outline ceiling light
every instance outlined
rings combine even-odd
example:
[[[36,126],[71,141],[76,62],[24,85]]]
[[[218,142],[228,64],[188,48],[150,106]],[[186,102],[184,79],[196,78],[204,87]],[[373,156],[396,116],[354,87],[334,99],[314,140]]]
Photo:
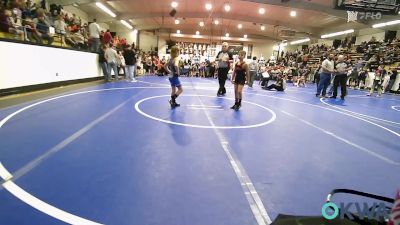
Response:
[[[371,26],[374,28],[378,28],[392,25],[399,24],[400,22],[400,20],[393,20],[395,21],[391,21],[383,23],[375,24]]]
[[[178,5],[178,3],[174,1],[171,3],[171,7],[174,8],[176,8]]]
[[[180,34],[182,32],[179,30],[177,30],[177,34]]]
[[[198,31],[196,31],[196,35],[200,35],[200,32]]]
[[[354,31],[354,29],[350,29],[350,30],[343,31],[329,34],[322,35],[321,38],[327,38],[341,35],[346,34],[353,33]]]
[[[99,2],[96,2],[96,6],[101,9],[112,17],[116,17],[116,14],[113,12],[108,8],[106,6]]]
[[[177,19],[175,19],[175,24],[179,24],[181,22]]]
[[[261,30],[264,31],[265,30],[265,26],[263,25],[261,25]]]
[[[226,32],[225,37],[229,37],[229,33],[227,33]]]
[[[291,17],[295,17],[297,14],[297,12],[295,11],[291,11],[290,14]]]
[[[204,26],[204,22],[202,21],[198,24],[202,27]]]
[[[305,38],[307,39],[303,39],[295,41],[290,42],[291,45],[294,45],[306,42],[309,42],[310,40],[310,38]]]
[[[244,34],[244,38],[247,39],[248,35],[247,37],[247,34]]]
[[[133,28],[129,23],[124,20],[120,20],[121,23],[125,26],[130,29],[134,29]]]
[[[258,12],[260,13],[258,14],[264,14],[265,13],[265,9],[263,8],[259,8]]]
[[[78,7],[79,6],[76,2],[72,4],[74,7]]]
[[[218,25],[219,23],[218,19],[217,21],[216,19],[214,22],[215,25]]]
[[[227,13],[228,12],[232,9],[231,8],[229,4],[225,4],[224,9]]]
[[[242,29],[242,24],[238,24],[238,29]]]
[[[210,3],[206,3],[205,6],[206,10],[211,10],[212,8],[212,4]]]

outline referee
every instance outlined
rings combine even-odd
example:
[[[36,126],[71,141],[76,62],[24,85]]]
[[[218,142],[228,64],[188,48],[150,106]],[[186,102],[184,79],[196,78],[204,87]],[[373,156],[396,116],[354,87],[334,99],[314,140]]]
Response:
[[[228,52],[228,48],[229,46],[227,42],[223,42],[222,45],[222,50],[217,54],[216,59],[215,61],[218,62],[218,73],[219,89],[217,93],[217,96],[226,95],[225,82],[227,79],[228,72],[230,68],[230,64],[232,63],[233,59],[232,54]]]
[[[338,60],[336,66],[336,75],[334,79],[333,90],[333,95],[329,98],[331,98],[335,99],[337,96],[337,90],[340,83],[341,89],[341,100],[343,100],[347,93],[346,87],[347,77],[347,73],[350,68],[349,68],[347,64],[344,60],[344,56],[343,55],[339,55],[341,56],[338,56]]]

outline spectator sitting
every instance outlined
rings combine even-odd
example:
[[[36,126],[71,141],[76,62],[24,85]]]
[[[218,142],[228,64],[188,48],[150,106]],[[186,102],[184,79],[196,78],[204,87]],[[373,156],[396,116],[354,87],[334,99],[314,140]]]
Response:
[[[49,46],[50,45],[51,45],[53,41],[54,40],[52,36],[50,36],[49,31],[49,25],[45,22],[45,18],[44,15],[39,15],[37,19],[36,26],[36,28],[38,32],[40,38],[39,41],[42,45],[42,40],[47,40]],[[36,18],[34,21],[35,22]]]
[[[60,35],[61,39],[62,46],[65,46],[66,44],[65,40],[66,34],[66,26],[63,15],[59,15],[58,14],[57,19],[54,23],[55,28],[55,32]]]
[[[4,11],[0,12],[0,30],[4,32],[11,33],[19,37],[22,41],[24,37],[24,33],[23,31],[16,28],[15,24],[14,24],[11,15],[12,17],[12,14],[10,10],[2,10]]]
[[[306,78],[309,72],[308,68],[307,67],[302,65],[300,68],[299,72],[299,76],[297,80],[296,86],[300,87],[298,86],[302,85],[304,87],[306,87]]]
[[[85,43],[85,39],[83,35],[82,35],[80,30],[76,31],[78,32],[72,33],[71,38],[72,40],[76,45],[79,49],[85,49],[86,47]]]
[[[286,86],[286,82],[283,76],[281,75],[279,75],[276,83],[268,86],[267,87],[263,87],[263,89],[267,90],[271,90],[274,89],[278,91],[283,91],[285,90],[287,85]]]
[[[35,24],[29,16],[28,16],[24,19],[23,24],[24,25],[27,37],[27,40],[30,41],[35,40],[36,43],[40,43],[40,39],[37,29],[36,31],[36,26]]]

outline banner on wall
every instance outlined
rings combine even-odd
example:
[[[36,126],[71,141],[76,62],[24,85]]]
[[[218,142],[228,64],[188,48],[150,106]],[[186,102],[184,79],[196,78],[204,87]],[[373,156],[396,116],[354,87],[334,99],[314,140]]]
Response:
[[[229,45],[228,50],[228,51],[234,55],[238,55],[239,51],[242,51],[243,49],[243,45],[231,45],[233,44]]]
[[[248,45],[247,54],[247,58],[250,59],[252,58],[253,45],[251,44]]]

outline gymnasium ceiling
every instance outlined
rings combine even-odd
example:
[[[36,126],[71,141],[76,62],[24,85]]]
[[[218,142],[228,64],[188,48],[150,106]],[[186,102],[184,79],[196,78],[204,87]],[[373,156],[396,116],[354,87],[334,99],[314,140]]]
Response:
[[[122,26],[118,21],[123,18],[139,30],[158,31],[166,33],[175,33],[178,29],[183,34],[195,34],[197,30],[202,35],[224,36],[227,32],[232,37],[242,37],[245,33],[250,38],[277,40],[292,40],[304,37],[318,37],[322,34],[350,29],[358,29],[371,27],[372,22],[353,22],[347,23],[347,12],[342,10],[335,10],[333,0],[289,0],[286,4],[279,0],[174,0],[178,3],[175,16],[170,16],[172,0],[110,0],[102,2],[118,15],[114,19],[97,7],[94,0],[53,0],[52,2],[63,5],[70,5],[77,3],[79,9],[91,15],[96,15],[98,22],[114,23]],[[297,32],[294,37],[281,36],[281,30],[289,30]],[[212,3],[212,8],[209,12],[205,7],[206,3]],[[224,11],[225,4],[229,4],[231,8],[229,12]],[[396,16],[384,16],[383,20],[391,20]],[[290,11],[296,11],[297,16],[290,16]],[[260,8],[266,9],[264,14],[259,13]],[[199,26],[199,22],[204,22],[204,27]],[[212,23],[216,20],[220,21],[218,25]],[[175,19],[179,19],[179,24],[175,24]],[[242,24],[242,29],[238,29],[238,24]],[[265,25],[265,30],[261,30],[261,25]]]

